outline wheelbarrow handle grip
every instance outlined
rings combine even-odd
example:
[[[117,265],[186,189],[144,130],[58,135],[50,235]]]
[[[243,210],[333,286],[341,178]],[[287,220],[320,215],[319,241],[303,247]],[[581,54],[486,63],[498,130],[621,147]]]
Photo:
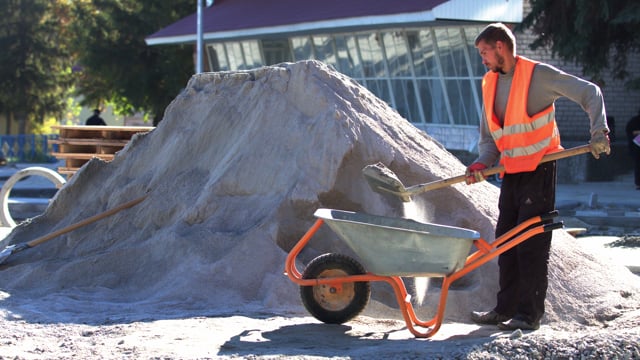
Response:
[[[407,188],[404,194],[409,195],[413,195],[432,190],[443,188],[455,184],[463,182],[466,180],[466,175],[460,175],[455,177],[450,178],[413,186]],[[590,144],[580,146],[561,151],[548,154],[541,159],[541,163],[548,162],[586,153],[591,152]],[[493,167],[483,170],[482,173],[485,178],[491,175],[494,175],[506,171],[503,165]]]
[[[564,228],[564,223],[562,222],[558,222],[554,223],[548,224],[543,225],[543,231],[546,232]]]
[[[558,210],[554,210],[540,216],[542,221],[545,221],[550,220],[560,215]]]

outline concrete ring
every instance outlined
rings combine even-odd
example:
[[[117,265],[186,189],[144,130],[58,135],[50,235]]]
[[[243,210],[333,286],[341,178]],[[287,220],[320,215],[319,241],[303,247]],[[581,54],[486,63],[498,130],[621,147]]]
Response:
[[[5,182],[0,191],[0,200],[1,204],[0,211],[0,221],[3,226],[14,227],[17,225],[11,216],[9,210],[8,201],[9,195],[14,185],[23,178],[34,175],[42,176],[48,179],[54,183],[57,189],[60,189],[67,181],[58,173],[48,168],[42,167],[29,167],[18,171],[14,174]]]

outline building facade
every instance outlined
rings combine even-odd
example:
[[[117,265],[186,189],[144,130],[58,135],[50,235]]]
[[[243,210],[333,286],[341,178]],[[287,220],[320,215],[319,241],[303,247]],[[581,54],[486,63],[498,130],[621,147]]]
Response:
[[[354,79],[387,103],[415,126],[425,130],[451,149],[463,149],[474,143],[477,133],[481,105],[480,82],[485,70],[472,42],[483,26],[479,25],[452,25],[424,28],[393,28],[355,32],[315,34],[282,38],[260,39],[206,43],[207,67],[213,71],[243,70],[276,63],[315,59],[331,65],[340,72]]]
[[[415,126],[425,131],[451,149],[472,149],[477,141],[481,106],[480,82],[485,70],[472,42],[487,22],[495,21],[519,22],[522,18],[522,1],[488,0],[479,5],[477,1],[461,0],[406,0],[389,7],[390,2],[382,0],[365,0],[306,2],[283,0],[272,1],[267,4],[257,0],[218,0],[202,12],[205,71],[228,71],[245,70],[278,63],[314,59],[327,63],[342,73],[354,79],[387,103]],[[147,44],[154,45],[194,42],[196,34],[193,30],[195,16],[190,16],[148,37]],[[247,14],[246,9],[252,9],[256,17]],[[241,16],[243,21],[228,21]]]
[[[475,151],[481,110],[481,79],[486,71],[474,45],[475,36],[490,22],[519,23],[529,8],[528,1],[487,0],[411,1],[394,2],[394,7],[388,6],[389,1],[367,0],[304,2],[289,0],[273,0],[266,5],[258,0],[217,0],[202,12],[204,61],[206,71],[236,71],[285,62],[312,59],[323,61],[357,81],[386,102],[415,126],[424,130],[450,150]],[[623,83],[609,79],[602,87],[614,134],[621,134],[628,119],[640,110],[640,93],[625,90]],[[558,100],[557,119],[564,143],[581,145],[589,140],[589,119],[579,106],[567,100]],[[147,44],[194,43],[197,39],[194,14],[148,37]],[[565,64],[555,59],[545,50],[532,51],[529,47],[535,37],[530,33],[516,33],[518,53],[556,66],[574,75],[581,76],[580,68],[572,64]],[[631,66],[631,73],[638,73],[638,66]],[[638,64],[637,56],[630,64]]]

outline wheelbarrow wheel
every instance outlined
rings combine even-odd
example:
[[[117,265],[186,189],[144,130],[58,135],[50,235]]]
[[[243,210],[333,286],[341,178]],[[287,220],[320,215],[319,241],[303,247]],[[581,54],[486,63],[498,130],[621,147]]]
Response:
[[[341,283],[310,286],[300,286],[301,301],[309,313],[317,319],[325,323],[341,324],[352,319],[362,312],[369,300],[371,291],[370,282],[341,282]],[[303,279],[315,279],[365,274],[365,270],[355,259],[341,254],[329,253],[315,258],[308,265],[302,275]]]

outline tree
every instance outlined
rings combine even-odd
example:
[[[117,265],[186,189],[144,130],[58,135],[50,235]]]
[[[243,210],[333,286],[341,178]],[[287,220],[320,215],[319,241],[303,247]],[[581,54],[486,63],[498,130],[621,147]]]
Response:
[[[538,38],[530,45],[533,50],[542,47],[549,47],[554,55],[558,55],[563,61],[573,62],[582,66],[584,74],[591,77],[593,81],[602,83],[602,74],[605,69],[609,69],[615,79],[628,80],[626,84],[629,88],[640,89],[640,78],[631,78],[627,70],[629,54],[640,50],[640,3],[636,0],[530,0],[533,10],[525,17],[519,29],[531,28]]]
[[[69,7],[66,1],[36,0],[0,0],[0,49],[0,111],[8,118],[6,133],[11,133],[10,125],[13,118],[19,123],[18,133],[22,134],[26,133],[28,121],[41,122],[45,115],[60,116],[66,107],[65,100],[73,81],[71,73],[71,56],[68,46],[67,28],[69,23]]]
[[[154,124],[160,121],[167,106],[183,88],[194,71],[193,60],[193,46],[181,45],[158,47],[150,47],[144,42],[145,37],[189,14],[194,13],[196,2],[192,0],[161,1],[153,0],[89,0],[75,2],[74,47],[78,56],[79,75],[77,92],[84,97],[83,104],[98,108],[106,102],[112,104],[118,114],[132,114],[139,110],[154,116]]]

